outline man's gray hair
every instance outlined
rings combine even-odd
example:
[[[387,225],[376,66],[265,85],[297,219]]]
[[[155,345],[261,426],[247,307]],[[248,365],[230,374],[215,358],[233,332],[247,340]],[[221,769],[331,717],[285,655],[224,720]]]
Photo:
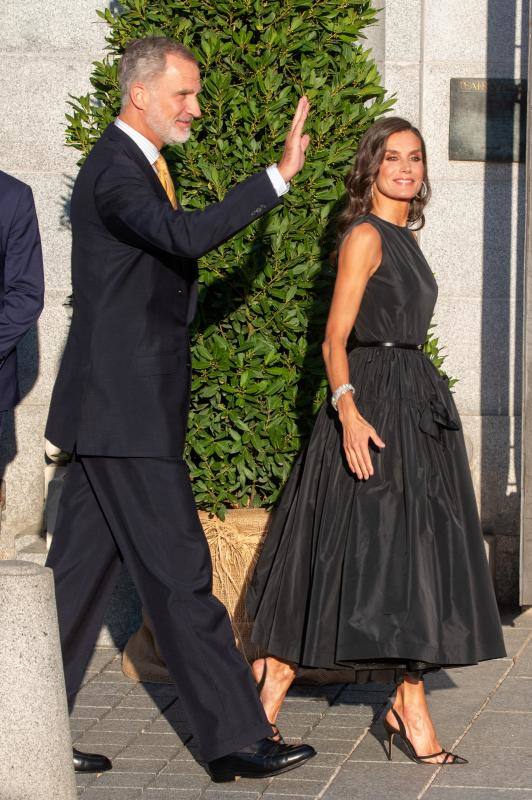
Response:
[[[198,64],[197,60],[192,52],[184,45],[166,37],[152,36],[128,42],[119,64],[118,73],[121,95],[122,109],[129,103],[131,86],[137,81],[146,83],[155,78],[165,70],[167,55],[175,55]]]

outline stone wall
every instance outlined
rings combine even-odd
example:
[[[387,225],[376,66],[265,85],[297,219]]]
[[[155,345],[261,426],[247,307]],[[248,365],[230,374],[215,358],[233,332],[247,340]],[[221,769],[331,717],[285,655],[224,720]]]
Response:
[[[378,0],[380,23],[368,35],[388,90],[397,93],[396,111],[420,125],[427,140],[433,196],[420,242],[438,278],[440,293],[436,317],[438,334],[448,350],[447,371],[458,379],[456,398],[463,420],[485,532],[495,535],[494,564],[498,593],[505,600],[515,599],[518,574],[522,289],[524,218],[524,165],[448,161],[449,83],[451,77],[526,77],[527,0]],[[69,93],[76,95],[87,90],[91,62],[102,56],[105,28],[93,10],[104,5],[101,0],[3,0],[0,12],[0,102],[4,113],[0,119],[0,167],[28,182],[34,190],[42,230],[47,286],[46,305],[35,336],[26,338],[21,349],[21,376],[24,398],[0,447],[7,486],[7,503],[0,548],[4,553],[12,551],[14,534],[41,528],[43,499],[43,431],[49,398],[68,324],[68,309],[63,305],[69,293],[69,233],[65,212],[77,154],[64,146],[64,117]]]

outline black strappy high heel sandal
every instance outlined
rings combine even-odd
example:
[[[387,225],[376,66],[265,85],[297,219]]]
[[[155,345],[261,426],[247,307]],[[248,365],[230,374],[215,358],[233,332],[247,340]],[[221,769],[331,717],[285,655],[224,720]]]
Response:
[[[267,674],[267,659],[268,658],[264,657],[263,662],[263,671],[260,679],[257,685],[257,690],[260,698],[260,695],[265,683]],[[270,723],[273,732],[273,736],[269,737],[275,742],[279,744],[285,745],[286,743],[278,727],[274,724]]]
[[[392,761],[392,745],[394,736],[399,736],[403,741],[406,746],[409,757],[418,764],[423,764],[431,766],[439,766],[461,764],[468,764],[468,760],[458,755],[442,749],[441,751],[431,754],[419,756],[416,751],[412,743],[407,736],[405,727],[402,719],[395,709],[391,706],[391,710],[397,721],[399,726],[399,730],[395,729],[385,718],[383,721],[384,727],[388,735],[388,748],[387,755],[389,761]],[[446,757],[440,762],[431,762],[427,760],[442,755]]]

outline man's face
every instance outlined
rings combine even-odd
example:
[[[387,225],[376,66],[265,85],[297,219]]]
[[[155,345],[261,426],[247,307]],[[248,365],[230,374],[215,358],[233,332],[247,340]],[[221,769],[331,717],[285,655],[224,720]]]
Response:
[[[192,119],[202,116],[197,97],[201,89],[200,74],[198,66],[193,62],[175,55],[168,55],[166,59],[166,69],[149,84],[145,99],[144,111],[146,123],[164,144],[185,143],[190,136]]]

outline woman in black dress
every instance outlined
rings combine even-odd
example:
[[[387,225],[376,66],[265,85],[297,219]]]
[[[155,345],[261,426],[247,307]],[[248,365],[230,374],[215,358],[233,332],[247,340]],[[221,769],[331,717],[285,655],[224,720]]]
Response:
[[[254,619],[253,640],[270,655],[253,663],[268,718],[274,723],[298,665],[321,668],[394,666],[399,680],[395,698],[384,720],[390,746],[394,735],[404,738],[411,756],[422,763],[462,764],[465,760],[442,749],[425,700],[423,673],[434,668],[471,664],[505,655],[501,627],[485,552],[460,421],[447,383],[422,351],[438,292],[435,280],[413,233],[424,225],[423,210],[430,194],[424,142],[418,130],[401,118],[385,118],[372,126],[360,143],[357,159],[346,181],[348,205],[339,222],[338,272],[322,351],[332,395],[320,411],[307,449],[299,456],[274,517],[250,587],[247,605]],[[348,355],[346,345],[353,328],[358,344]]]

